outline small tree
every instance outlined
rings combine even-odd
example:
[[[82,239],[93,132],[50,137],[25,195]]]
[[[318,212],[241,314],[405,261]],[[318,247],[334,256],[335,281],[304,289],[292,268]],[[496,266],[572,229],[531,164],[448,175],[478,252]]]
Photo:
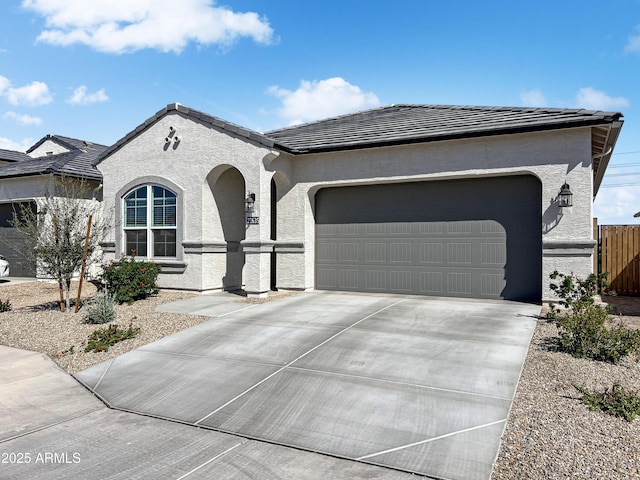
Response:
[[[53,192],[46,188],[43,198],[38,201],[37,212],[27,206],[22,206],[19,212],[14,212],[12,224],[15,228],[29,239],[34,249],[24,249],[18,253],[31,263],[36,265],[37,274],[56,279],[60,289],[60,306],[62,311],[70,310],[70,287],[73,276],[81,267],[84,254],[88,219],[92,217],[91,232],[88,239],[87,258],[89,262],[110,227],[110,222],[103,216],[101,203],[91,197],[92,190],[87,181],[69,177],[61,177],[54,180]]]

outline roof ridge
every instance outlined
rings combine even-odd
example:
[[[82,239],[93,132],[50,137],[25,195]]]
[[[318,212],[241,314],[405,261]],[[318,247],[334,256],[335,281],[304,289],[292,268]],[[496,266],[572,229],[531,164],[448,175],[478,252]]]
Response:
[[[24,153],[29,154],[48,140],[51,140],[68,149],[71,151],[80,150],[84,148],[90,148],[97,146],[107,148],[107,146],[85,140],[54,134],[47,134],[39,140]]]

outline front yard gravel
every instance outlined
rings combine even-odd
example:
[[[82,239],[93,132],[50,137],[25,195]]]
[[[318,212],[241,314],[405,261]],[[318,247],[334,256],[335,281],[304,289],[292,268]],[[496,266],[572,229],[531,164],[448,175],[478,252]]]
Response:
[[[84,323],[85,311],[81,308],[78,313],[61,313],[58,305],[59,293],[57,284],[40,282],[29,282],[20,284],[0,286],[0,300],[10,299],[12,311],[0,313],[0,344],[47,354],[62,368],[71,374],[169,335],[211,319],[206,317],[184,314],[158,312],[154,311],[158,305],[194,296],[194,294],[165,291],[161,291],[159,295],[135,302],[131,305],[116,305],[117,316],[113,322],[97,325]],[[126,328],[130,323],[134,327],[140,327],[140,333],[134,338],[120,342],[110,347],[107,352],[84,352],[87,342],[87,337],[95,330],[113,324]],[[96,291],[95,285],[84,282],[82,300],[86,301],[92,298]],[[77,282],[72,284],[72,299],[77,296]]]
[[[591,410],[580,401],[581,396],[572,384],[576,384],[599,391],[616,383],[640,392],[640,364],[630,357],[615,365],[575,358],[555,350],[553,340],[557,335],[556,323],[540,318],[534,333],[491,480],[550,479],[640,479],[640,419],[630,422]],[[10,299],[13,311],[0,313],[0,344],[45,353],[67,372],[74,373],[176,332],[206,321],[208,317],[154,311],[158,305],[193,296],[194,294],[162,291],[159,295],[127,305],[117,305],[117,318],[112,322],[126,328],[130,324],[141,329],[137,337],[119,343],[100,353],[84,353],[88,335],[95,330],[110,324],[94,325],[84,324],[84,312],[66,314],[58,311],[58,285],[38,282],[0,286],[0,300]],[[95,293],[95,286],[85,283],[83,299],[88,301]]]
[[[601,391],[617,382],[627,389],[640,392],[640,364],[632,357],[626,357],[619,365],[574,358],[568,354],[555,351],[553,339],[558,336],[555,322],[540,318],[534,333],[500,449],[492,480],[547,479],[593,480],[640,479],[640,417],[631,422],[596,411],[592,411],[580,401],[582,396],[572,385],[576,384],[594,390]]]

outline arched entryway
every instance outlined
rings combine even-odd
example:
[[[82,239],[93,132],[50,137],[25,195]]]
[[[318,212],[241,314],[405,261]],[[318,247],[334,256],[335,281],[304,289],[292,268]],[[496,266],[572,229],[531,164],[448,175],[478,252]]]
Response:
[[[270,240],[277,242],[278,238],[278,205],[283,196],[290,190],[291,184],[285,173],[281,171],[276,171],[273,176],[270,183]],[[277,248],[271,253],[270,266],[270,289],[273,291],[277,290],[278,279],[277,278]]]
[[[245,179],[238,169],[229,165],[220,165],[211,171],[207,178],[207,182],[213,198],[213,204],[211,209],[204,207],[203,212],[203,225],[207,235],[219,240],[223,240],[226,247],[225,255],[224,272],[203,272],[203,275],[222,275],[221,282],[223,290],[240,290],[243,285],[242,273],[245,261],[245,257],[240,247],[240,242],[245,239],[245,225],[244,202],[245,196]]]

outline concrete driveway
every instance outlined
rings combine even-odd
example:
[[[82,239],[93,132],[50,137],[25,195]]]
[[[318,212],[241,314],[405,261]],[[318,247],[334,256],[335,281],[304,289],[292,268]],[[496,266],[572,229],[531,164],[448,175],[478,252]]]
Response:
[[[489,479],[540,306],[519,303],[318,292],[301,294],[258,305],[238,303],[228,294],[199,297],[165,306],[166,310],[216,316],[210,321],[78,373],[75,377],[112,407],[267,442],[445,479]]]

